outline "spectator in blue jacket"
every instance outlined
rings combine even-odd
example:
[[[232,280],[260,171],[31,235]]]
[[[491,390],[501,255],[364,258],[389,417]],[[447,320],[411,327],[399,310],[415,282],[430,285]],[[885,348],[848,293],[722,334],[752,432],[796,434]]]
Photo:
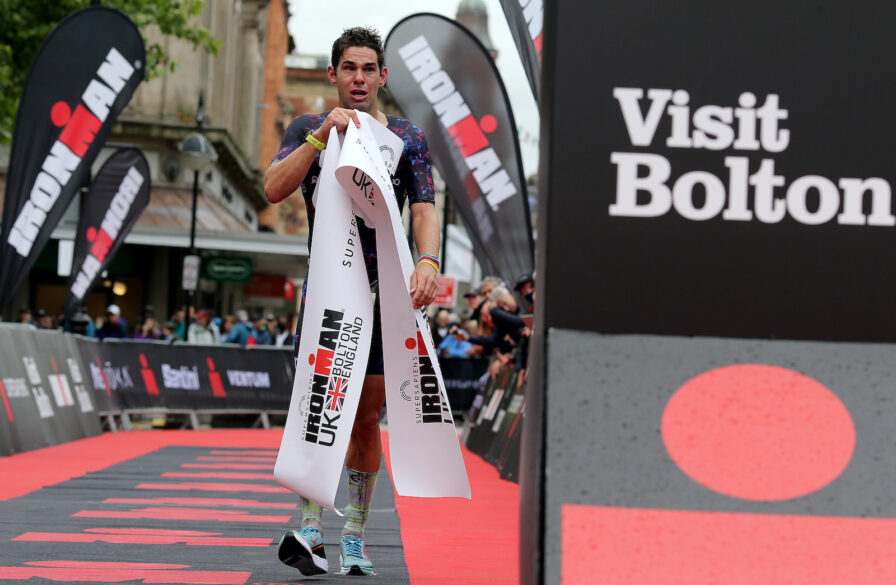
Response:
[[[475,346],[468,341],[459,338],[460,330],[459,325],[455,323],[449,327],[449,334],[444,337],[437,348],[437,354],[441,357],[466,358],[477,353]]]
[[[253,344],[255,343],[257,332],[249,321],[248,314],[245,310],[240,310],[236,312],[237,322],[228,334],[222,341],[224,343],[236,343],[245,347],[251,338]]]

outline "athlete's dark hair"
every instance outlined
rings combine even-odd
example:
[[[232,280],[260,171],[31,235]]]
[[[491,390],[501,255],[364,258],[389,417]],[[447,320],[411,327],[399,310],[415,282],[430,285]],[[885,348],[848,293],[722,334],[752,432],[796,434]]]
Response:
[[[379,68],[382,69],[384,65],[384,56],[383,41],[377,30],[369,27],[352,27],[344,30],[341,36],[335,40],[332,47],[331,64],[335,70],[338,66],[339,61],[342,57],[345,50],[350,47],[364,47],[372,49],[376,52]]]

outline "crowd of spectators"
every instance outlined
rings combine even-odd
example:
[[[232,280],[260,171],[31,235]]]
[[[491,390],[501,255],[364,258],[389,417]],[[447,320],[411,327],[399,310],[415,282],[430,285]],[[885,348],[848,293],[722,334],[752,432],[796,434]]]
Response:
[[[58,321],[44,310],[40,308],[34,315],[29,308],[24,306],[19,308],[18,315],[18,319],[20,323],[32,325],[40,329],[55,329],[58,325]]]
[[[511,290],[500,278],[489,276],[465,294],[465,306],[456,312],[444,308],[438,309],[432,317],[432,333],[438,355],[447,358],[489,359],[492,376],[500,369],[514,364],[519,373],[518,382],[525,383],[528,342],[531,331],[531,321],[524,317],[532,311],[535,278],[529,274],[520,277]],[[178,308],[166,321],[157,320],[153,306],[146,305],[131,328],[122,315],[119,305],[110,304],[103,315],[91,320],[82,306],[77,317],[83,319],[77,329],[61,315],[54,317],[42,309],[33,314],[27,306],[19,308],[19,321],[43,329],[74,330],[87,336],[102,339],[131,339],[175,341],[206,345],[224,343],[246,346],[259,345],[292,346],[295,324],[289,317],[238,310],[232,315],[215,316],[209,309]]]
[[[214,316],[209,309],[181,308],[175,311],[167,321],[158,321],[153,306],[146,305],[132,328],[122,316],[120,306],[110,303],[102,317],[90,318],[86,313],[86,308],[82,306],[72,319],[66,320],[64,314],[54,318],[42,309],[33,314],[28,307],[20,307],[18,314],[19,322],[32,325],[40,329],[57,329],[77,332],[89,337],[100,339],[126,339],[174,341],[205,345],[223,343],[232,343],[244,346],[258,345],[291,346],[295,324],[286,315],[278,317],[269,312],[262,317],[261,312],[251,315],[245,310],[236,311],[235,315]]]
[[[485,277],[479,286],[475,287],[465,294],[466,307],[458,313],[438,308],[432,319],[431,328],[438,355],[447,358],[490,359],[489,371],[493,379],[500,369],[512,366],[518,371],[517,382],[521,387],[525,382],[527,370],[528,345],[531,332],[531,315],[534,303],[534,276],[526,273],[518,278],[512,289],[497,277]]]

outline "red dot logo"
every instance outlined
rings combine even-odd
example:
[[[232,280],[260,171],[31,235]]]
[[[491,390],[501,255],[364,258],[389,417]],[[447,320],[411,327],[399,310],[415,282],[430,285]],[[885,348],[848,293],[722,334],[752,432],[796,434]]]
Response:
[[[712,490],[732,497],[754,501],[778,501],[801,497],[822,489],[842,473],[854,454],[856,439],[854,422],[845,406],[834,393],[817,381],[796,371],[771,365],[746,364],[722,367],[700,374],[680,387],[666,405],[661,426],[664,443],[671,458],[691,479]]]
[[[495,131],[498,124],[496,119],[493,115],[487,114],[481,118],[479,124],[482,130],[486,133],[491,133]]]
[[[88,242],[94,242],[96,238],[97,232],[96,228],[92,226],[86,230],[86,238]]]
[[[69,120],[71,116],[71,109],[69,105],[63,101],[59,101],[52,106],[50,114],[52,123],[58,127],[63,127]]]
[[[308,359],[309,365],[314,365],[315,361],[315,356],[312,352],[312,354],[310,354]]]
[[[405,344],[407,349],[411,350],[415,349],[417,344],[415,339],[409,337],[409,338],[406,339]]]

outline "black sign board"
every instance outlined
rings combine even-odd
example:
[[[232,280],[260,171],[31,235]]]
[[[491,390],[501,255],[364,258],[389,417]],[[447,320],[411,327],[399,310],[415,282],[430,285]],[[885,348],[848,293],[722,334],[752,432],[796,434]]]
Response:
[[[538,232],[550,240],[540,275],[549,279],[550,300],[544,316],[550,326],[610,333],[649,333],[767,338],[896,341],[896,280],[889,255],[896,242],[896,210],[891,192],[896,179],[889,146],[894,128],[892,102],[896,77],[888,73],[893,45],[890,27],[896,6],[883,2],[820,3],[762,0],[747,3],[690,1],[683,4],[636,0],[606,10],[586,3],[556,11],[557,46],[544,51],[551,64],[550,96],[543,96],[544,136],[551,141],[543,169],[546,229]]]

